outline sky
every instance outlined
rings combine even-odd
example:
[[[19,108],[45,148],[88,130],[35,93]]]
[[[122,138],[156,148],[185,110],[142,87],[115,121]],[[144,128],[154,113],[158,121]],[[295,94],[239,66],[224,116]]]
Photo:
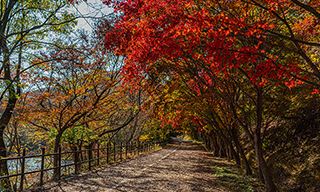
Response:
[[[102,0],[87,0],[87,2],[82,2],[78,4],[80,5],[74,4],[73,9],[77,14],[80,14],[86,17],[100,17],[104,15],[107,15],[113,11],[113,10],[102,3]],[[92,30],[91,25],[92,27],[92,22],[90,18],[85,18],[87,19],[80,18],[82,19],[78,19],[78,24],[76,28],[77,29],[83,29],[87,31],[91,31]]]

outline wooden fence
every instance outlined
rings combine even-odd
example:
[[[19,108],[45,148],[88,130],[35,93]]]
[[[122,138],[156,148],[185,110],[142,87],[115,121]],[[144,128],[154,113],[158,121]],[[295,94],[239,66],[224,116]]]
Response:
[[[93,168],[120,161],[127,158],[140,155],[142,153],[148,152],[158,146],[166,143],[168,141],[155,141],[149,142],[142,143],[138,142],[122,143],[117,144],[113,143],[102,147],[98,144],[92,145],[93,147],[84,150],[72,151],[64,151],[63,153],[60,146],[59,153],[50,153],[46,154],[45,148],[41,148],[41,154],[37,155],[26,155],[26,150],[24,149],[21,156],[0,159],[0,164],[10,161],[12,162],[16,161],[16,165],[15,174],[0,176],[0,180],[14,177],[16,181],[12,188],[15,191],[20,191],[37,188],[53,180],[58,180],[66,176],[79,173],[88,170],[92,170]],[[36,163],[40,164],[40,169],[26,171],[26,159],[38,159]],[[34,182],[27,186],[23,184],[28,183],[26,175],[37,174],[36,176],[32,176]],[[54,156],[58,157],[58,166],[53,168],[53,158]],[[57,175],[52,174],[54,169]]]

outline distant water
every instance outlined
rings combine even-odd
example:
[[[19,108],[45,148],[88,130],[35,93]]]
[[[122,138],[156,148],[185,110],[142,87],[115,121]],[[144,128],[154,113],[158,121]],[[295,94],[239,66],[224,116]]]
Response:
[[[26,158],[25,161],[25,173],[28,172],[39,170],[41,169],[41,157],[37,157],[39,158]],[[17,160],[11,160],[7,161],[9,172],[10,175],[14,174],[21,173],[21,159]],[[74,173],[74,166],[69,166],[71,167],[63,168],[62,169],[62,174]],[[49,168],[49,164],[51,168],[53,163],[53,159],[46,158],[45,161],[45,168]],[[53,170],[51,170],[45,172],[46,177],[52,178],[53,174]],[[62,165],[68,164],[72,164],[74,162],[72,161],[62,161]],[[34,183],[35,182],[39,182],[39,176],[37,176],[37,178],[32,179]],[[20,184],[20,176],[18,176],[17,183],[18,181],[17,186],[21,185]],[[25,186],[27,187],[33,184],[31,183],[29,183]],[[3,191],[3,188],[2,190],[0,186],[0,191]]]
[[[41,158],[26,158],[25,161],[25,171],[23,172],[27,172],[36,170],[40,170],[41,168]],[[9,170],[9,174],[15,174],[17,169],[18,169],[19,174],[21,171],[21,166],[20,162],[22,162],[20,158],[20,160],[11,160],[7,161],[8,168]]]

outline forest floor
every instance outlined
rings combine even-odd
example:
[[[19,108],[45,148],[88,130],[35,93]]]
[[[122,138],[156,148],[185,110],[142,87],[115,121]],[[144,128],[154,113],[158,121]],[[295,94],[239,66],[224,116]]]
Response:
[[[193,142],[179,139],[175,139],[173,143],[168,145],[161,150],[144,155],[134,159],[129,159],[125,161],[107,166],[102,168],[56,182],[43,187],[36,191],[62,191],[71,192],[82,191],[80,192],[89,191],[95,192],[106,191],[114,192],[141,191],[146,191],[150,192],[155,191],[168,192],[170,191],[175,192],[180,191],[184,192],[188,191],[207,192],[230,191],[265,191],[265,188],[259,183],[257,179],[249,177],[245,177],[242,169],[238,168],[233,162],[228,162],[224,159],[213,157],[211,153],[205,151],[201,145]]]

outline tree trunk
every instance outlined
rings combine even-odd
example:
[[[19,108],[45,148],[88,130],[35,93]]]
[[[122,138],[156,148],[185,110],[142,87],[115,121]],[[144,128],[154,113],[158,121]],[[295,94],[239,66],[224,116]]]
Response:
[[[13,81],[11,75],[9,59],[10,56],[8,46],[7,48],[6,39],[4,33],[6,26],[3,22],[0,28],[0,50],[3,51],[2,60],[3,64],[2,65],[4,72],[4,82],[7,86],[5,91],[9,93],[8,103],[7,101],[6,107],[0,118],[0,158],[6,158],[7,156],[7,150],[5,145],[4,140],[3,134],[5,129],[8,125],[10,122],[13,113],[11,112],[13,111],[19,96],[20,96],[21,90],[21,89],[18,85],[16,90],[13,84],[12,85]],[[8,175],[8,171],[7,162],[1,162],[0,169],[0,175]],[[1,179],[1,185],[3,189],[7,189],[11,190],[11,186],[9,178],[5,178],[7,179]],[[16,3],[18,1],[10,1],[9,3],[6,11],[10,11]],[[3,17],[1,21],[2,23],[5,19]],[[4,103],[3,99],[0,102]],[[20,56],[19,60],[21,58],[21,54]],[[8,17],[8,15],[5,16]]]
[[[6,152],[6,148],[3,137],[3,131],[0,131],[0,156],[4,158],[7,156]],[[8,174],[8,172],[7,161],[0,161],[0,168],[1,176],[9,175]],[[2,188],[7,190],[11,190],[11,186],[9,178],[4,178],[6,179],[1,179],[1,186]]]
[[[272,175],[269,169],[263,156],[262,144],[261,143],[261,138],[254,135],[255,137],[255,144],[254,149],[255,147],[255,152],[258,163],[259,169],[261,170],[265,183],[267,187],[267,191],[269,192],[273,192],[277,191],[277,189],[272,179]]]
[[[80,154],[79,152],[76,152],[74,153],[73,162],[76,163],[80,162],[80,157],[79,153]],[[75,164],[75,174],[79,174],[80,170],[80,164]],[[78,149],[78,148],[75,144],[75,146],[71,146],[72,151],[77,151],[81,149]]]
[[[235,145],[241,156],[243,163],[245,167],[246,173],[247,176],[252,175],[252,171],[250,167],[249,162],[248,162],[243,149],[240,143],[236,134],[235,130],[235,128],[232,132],[234,143],[235,141]]]
[[[12,112],[16,104],[17,100],[17,96],[14,91],[14,89],[12,85],[9,86],[9,98],[8,103],[5,110],[2,115],[0,119],[0,157],[2,158],[6,158],[7,156],[7,149],[4,142],[4,138],[3,136],[5,128],[7,127],[9,123],[13,113]],[[1,163],[0,170],[0,174],[3,175],[8,175],[8,171],[7,162],[2,161]],[[1,185],[4,189],[8,189],[11,190],[11,186],[9,178],[4,178],[6,179],[1,179]],[[5,69],[6,72],[9,69]]]
[[[218,153],[220,158],[224,157],[223,156],[223,152],[221,139],[218,137],[218,143],[219,149],[219,153]]]
[[[54,160],[53,165],[54,167],[58,167],[59,155],[58,156],[57,153],[59,153],[60,140],[63,132],[59,131],[57,136],[56,136],[54,148],[54,154],[55,154],[57,155],[55,155],[54,156]],[[55,181],[57,181],[59,177],[59,168],[55,168],[54,170],[53,179]]]
[[[262,119],[262,95],[262,87],[258,87],[260,88],[257,88],[257,97],[256,116],[256,127],[254,133],[254,147],[257,160],[259,168],[261,171],[263,175],[265,183],[267,187],[267,191],[269,192],[273,192],[277,191],[277,189],[272,179],[272,175],[267,165],[263,156],[262,143],[261,137]]]
[[[221,136],[223,140],[226,145],[226,147],[225,147],[228,160],[229,162],[233,156],[236,161],[236,164],[239,165],[240,165],[240,159],[239,155],[234,149],[233,145],[232,140],[225,135],[221,130],[219,130],[220,136]],[[229,134],[229,130],[227,130],[228,132]],[[230,134],[229,135],[230,137]]]
[[[232,157],[231,156],[231,152],[230,151],[231,149],[228,143],[227,145],[225,145],[227,160],[229,162],[230,162]]]
[[[239,155],[234,149],[231,143],[230,146],[231,153],[234,158],[236,162],[236,164],[240,166],[241,164],[240,158]]]
[[[261,168],[261,167],[258,166],[258,173],[259,179],[261,183],[265,184],[265,182]]]
[[[211,131],[210,133],[210,139],[213,146],[213,156],[216,157],[217,156],[218,146],[216,140],[216,138],[215,133],[214,135]]]

